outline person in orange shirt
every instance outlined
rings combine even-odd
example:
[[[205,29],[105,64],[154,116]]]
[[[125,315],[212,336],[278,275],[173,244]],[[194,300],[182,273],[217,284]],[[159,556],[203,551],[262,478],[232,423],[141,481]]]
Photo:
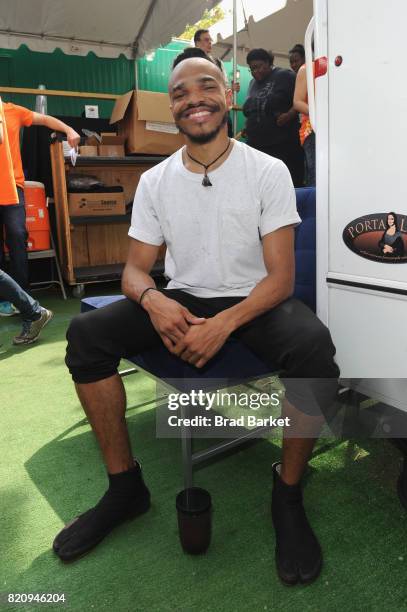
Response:
[[[16,185],[14,180],[13,165],[9,145],[7,133],[5,126],[5,119],[3,105],[1,98],[0,99],[0,161],[1,183],[2,196],[5,201],[14,204],[18,204],[18,197]]]
[[[27,233],[25,221],[24,176],[20,151],[20,131],[22,127],[28,127],[32,125],[41,125],[56,131],[64,132],[71,147],[77,147],[80,137],[73,129],[61,121],[51,116],[39,114],[21,106],[10,103],[4,102],[3,107],[9,148],[11,156],[15,184],[17,188],[18,202],[10,200],[10,193],[8,177],[9,168],[1,163],[0,168],[0,245],[2,248],[3,229],[4,224],[6,241],[10,256],[10,275],[24,290],[28,290],[28,260],[26,250]],[[0,249],[0,265],[3,257],[3,248]]]
[[[17,313],[16,309],[9,313],[10,307],[17,306],[23,321],[23,326],[20,334],[13,339],[13,344],[20,345],[32,344],[38,337],[42,329],[49,321],[52,317],[53,313],[42,306],[28,294],[5,272],[0,269],[0,299],[7,300],[0,302],[0,313],[4,315]],[[0,97],[0,167],[2,175],[1,190],[3,200],[11,205],[18,204],[18,196],[17,189],[14,177],[13,164],[8,139],[7,131],[5,128],[5,119],[2,101]]]

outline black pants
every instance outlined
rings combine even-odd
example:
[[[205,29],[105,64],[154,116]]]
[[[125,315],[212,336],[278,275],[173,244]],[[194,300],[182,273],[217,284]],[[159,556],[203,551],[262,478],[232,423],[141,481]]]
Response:
[[[332,405],[336,392],[339,369],[334,360],[335,349],[328,330],[309,308],[299,301],[291,298],[241,327],[233,335],[246,345],[272,369],[278,368],[285,383],[290,401],[307,413],[316,414],[316,406],[325,412]],[[116,373],[121,357],[130,357],[162,343],[147,314],[137,303],[125,299],[102,308],[78,315],[72,321],[67,333],[68,344],[66,362],[74,381],[78,383],[90,383],[107,378]],[[238,297],[214,298],[198,298],[179,290],[163,290],[164,294],[185,306],[195,315],[208,318],[240,302],[244,298]]]

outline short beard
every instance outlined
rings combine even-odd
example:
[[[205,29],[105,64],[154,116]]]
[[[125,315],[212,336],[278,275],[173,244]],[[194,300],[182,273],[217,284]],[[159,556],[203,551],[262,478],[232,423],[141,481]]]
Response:
[[[226,111],[221,121],[218,126],[214,128],[211,132],[204,134],[197,135],[189,133],[189,132],[180,126],[181,125],[176,124],[178,128],[181,133],[188,137],[189,140],[196,144],[206,144],[214,140],[217,136],[223,127],[227,123],[228,117],[228,111]]]

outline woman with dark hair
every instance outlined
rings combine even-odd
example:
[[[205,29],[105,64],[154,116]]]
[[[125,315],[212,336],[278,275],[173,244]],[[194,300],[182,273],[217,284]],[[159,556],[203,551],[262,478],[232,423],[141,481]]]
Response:
[[[393,212],[389,212],[387,216],[387,227],[381,239],[378,243],[382,253],[386,257],[395,257],[404,255],[404,243],[402,235],[398,228],[397,215]]]
[[[274,56],[264,49],[252,49],[247,56],[247,63],[254,77],[249,86],[248,95],[243,107],[243,111],[246,118],[245,132],[247,136],[247,143],[254,148],[282,160],[288,167],[294,184],[297,188],[303,186],[304,163],[304,154],[300,145],[298,132],[299,126],[298,115],[293,106],[293,98],[296,75],[294,71],[273,66]]]
[[[301,66],[305,64],[305,50],[303,45],[297,42],[289,51],[289,60],[291,69],[297,74]]]

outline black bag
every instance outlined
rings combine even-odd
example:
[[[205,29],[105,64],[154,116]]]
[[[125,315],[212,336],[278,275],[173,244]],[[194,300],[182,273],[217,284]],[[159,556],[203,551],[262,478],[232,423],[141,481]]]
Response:
[[[68,192],[91,192],[100,190],[105,188],[104,183],[100,179],[95,176],[90,175],[74,174],[70,174],[67,178],[67,186]]]

